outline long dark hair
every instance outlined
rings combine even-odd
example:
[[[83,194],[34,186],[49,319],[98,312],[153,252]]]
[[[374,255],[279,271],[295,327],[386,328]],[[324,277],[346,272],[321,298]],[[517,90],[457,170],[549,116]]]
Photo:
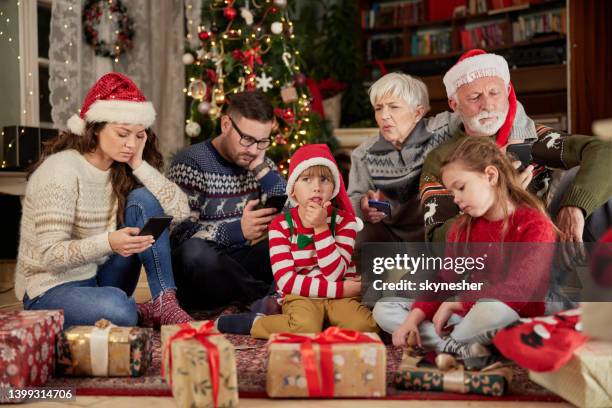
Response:
[[[44,148],[39,160],[28,169],[28,178],[44,161],[49,156],[65,150],[75,150],[82,154],[95,152],[99,144],[99,134],[106,125],[106,121],[96,123],[87,123],[85,128],[84,135],[80,136],[73,133],[68,130],[61,131],[57,136],[44,144]],[[111,182],[114,194],[117,200],[118,208],[117,220],[118,226],[123,224],[124,218],[124,213],[128,194],[141,185],[132,173],[132,170],[127,163],[121,163],[116,161],[111,165],[110,172]],[[155,168],[161,171],[163,167],[163,157],[159,151],[158,146],[158,140],[154,132],[150,129],[146,129],[147,137],[146,144],[143,153],[143,160]]]
[[[506,233],[509,219],[509,209],[507,204],[509,201],[518,206],[524,205],[537,210],[547,216],[543,203],[535,196],[522,187],[517,172],[508,158],[498,147],[495,143],[485,137],[470,136],[464,139],[444,160],[441,167],[441,175],[449,164],[459,162],[469,171],[484,173],[487,166],[493,166],[497,168],[499,174],[496,191],[497,199],[500,203],[504,216],[502,230],[502,236]],[[469,214],[464,214],[456,220],[457,238],[465,232],[468,242],[473,219]]]

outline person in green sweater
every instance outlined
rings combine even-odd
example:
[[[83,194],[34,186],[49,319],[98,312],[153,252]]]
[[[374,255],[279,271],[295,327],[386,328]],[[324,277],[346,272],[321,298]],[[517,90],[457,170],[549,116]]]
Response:
[[[523,186],[546,201],[552,181],[552,169],[567,170],[579,166],[574,178],[563,193],[558,191],[554,194],[562,199],[556,204],[559,209],[551,212],[561,232],[560,240],[567,242],[581,242],[585,239],[594,241],[610,225],[612,188],[609,178],[611,173],[612,144],[597,139],[591,136],[566,134],[542,125],[536,125],[537,137],[521,140],[510,135],[510,127],[516,112],[516,97],[511,82],[507,63],[503,57],[480,50],[471,50],[464,54],[443,78],[451,109],[461,117],[462,125],[455,132],[451,139],[440,145],[430,153],[424,163],[420,181],[421,202],[424,208],[424,222],[427,241],[444,242],[448,231],[459,211],[449,191],[443,187],[440,177],[440,167],[445,158],[465,137],[482,136],[492,138],[502,150],[515,143],[526,142],[532,144],[532,163],[519,173]],[[579,255],[574,246],[569,246],[569,258]],[[520,162],[514,162],[517,169]]]

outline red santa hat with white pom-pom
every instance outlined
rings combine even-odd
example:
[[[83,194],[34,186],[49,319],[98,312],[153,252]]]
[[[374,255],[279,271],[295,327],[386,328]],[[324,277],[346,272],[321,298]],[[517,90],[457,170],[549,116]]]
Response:
[[[74,134],[83,135],[85,131],[86,123],[101,122],[109,122],[142,125],[148,128],[154,123],[156,113],[152,103],[146,100],[145,96],[131,80],[122,74],[111,72],[103,76],[91,87],[86,96],[79,114],[73,115],[67,122],[68,129]]]

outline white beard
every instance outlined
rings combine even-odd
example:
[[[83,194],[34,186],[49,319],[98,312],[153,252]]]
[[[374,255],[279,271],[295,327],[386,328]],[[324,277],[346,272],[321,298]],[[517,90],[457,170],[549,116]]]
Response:
[[[467,118],[462,115],[463,123],[477,136],[491,136],[497,133],[504,123],[510,107],[506,107],[505,111],[491,111],[491,112],[484,110],[469,118]],[[480,120],[486,118],[495,118],[496,121],[481,125]]]

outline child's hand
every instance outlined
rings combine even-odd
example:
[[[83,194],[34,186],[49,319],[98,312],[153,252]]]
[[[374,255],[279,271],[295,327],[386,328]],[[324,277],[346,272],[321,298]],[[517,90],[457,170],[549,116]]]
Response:
[[[320,205],[310,200],[306,206],[304,220],[304,226],[309,227],[316,229],[320,229],[327,226],[327,209],[331,204],[330,200]]]
[[[419,332],[418,327],[412,324],[407,325],[403,324],[397,329],[392,333],[392,341],[394,346],[399,347],[405,347],[407,344],[408,335],[412,332],[414,332],[416,336],[415,335],[416,341],[418,346],[421,347],[421,341]]]
[[[445,335],[445,326],[448,321],[453,314],[463,308],[461,302],[443,302],[435,314],[432,320],[437,334],[441,337]]]
[[[345,281],[344,282],[344,289],[343,296],[346,298],[359,296],[361,292],[361,281],[349,280]]]

